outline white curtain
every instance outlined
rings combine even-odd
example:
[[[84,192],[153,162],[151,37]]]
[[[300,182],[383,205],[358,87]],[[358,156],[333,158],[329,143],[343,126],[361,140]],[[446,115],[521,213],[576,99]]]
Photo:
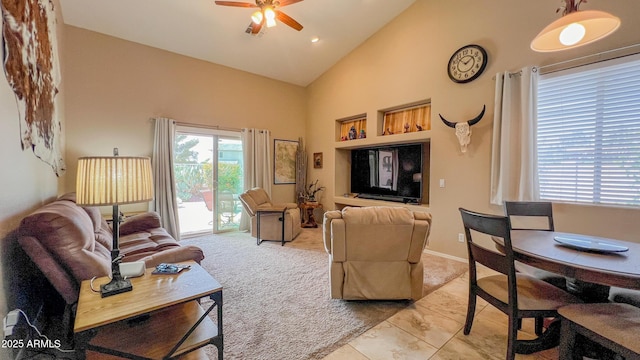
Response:
[[[153,210],[158,212],[163,222],[163,226],[176,240],[180,240],[180,232],[178,214],[176,187],[174,168],[174,158],[173,158],[175,139],[175,121],[167,118],[155,118],[155,126],[154,143],[152,159],[152,163],[154,178],[154,192],[155,198],[153,202]]]
[[[539,199],[539,193],[537,169],[536,137],[537,119],[537,99],[538,67],[526,67],[515,73],[506,72],[496,74],[491,173],[491,204],[501,205],[506,201],[534,201]]]
[[[269,196],[271,196],[271,188],[273,173],[271,139],[270,131],[263,129],[253,129],[243,128],[241,133],[242,139],[244,167],[244,185],[245,191],[254,187],[260,187],[264,189]],[[239,228],[241,230],[249,230],[249,219],[247,214],[243,211]]]

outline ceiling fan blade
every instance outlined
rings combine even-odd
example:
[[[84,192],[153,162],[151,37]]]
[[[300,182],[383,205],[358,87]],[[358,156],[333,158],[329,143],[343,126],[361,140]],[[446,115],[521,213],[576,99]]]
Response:
[[[263,21],[259,24],[257,24],[253,22],[252,23],[251,30],[252,28],[251,33],[253,35],[258,34],[262,28],[262,27],[264,23],[264,18]]]
[[[227,1],[220,1],[216,0],[215,3],[217,5],[227,6],[240,7],[254,8],[259,6],[255,4],[241,2]]]
[[[302,30],[303,26],[295,20],[289,16],[282,12],[277,10],[273,10],[276,14],[276,18],[282,22],[283,23],[289,26],[298,31]]]
[[[280,0],[279,3],[278,7],[281,7],[289,5],[303,1],[304,0]]]

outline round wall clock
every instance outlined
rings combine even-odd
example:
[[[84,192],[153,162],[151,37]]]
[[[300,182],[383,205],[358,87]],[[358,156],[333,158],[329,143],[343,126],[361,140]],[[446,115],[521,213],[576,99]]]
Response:
[[[464,46],[454,52],[448,63],[448,74],[451,80],[457,83],[467,83],[477,78],[486,68],[488,58],[487,53],[481,46],[472,44]]]

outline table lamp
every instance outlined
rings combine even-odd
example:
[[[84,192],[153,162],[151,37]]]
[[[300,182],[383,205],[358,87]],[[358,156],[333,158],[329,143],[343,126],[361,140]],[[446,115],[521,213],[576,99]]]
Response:
[[[130,280],[122,278],[119,267],[122,257],[119,252],[119,228],[120,218],[119,205],[151,201],[153,197],[153,185],[150,158],[146,157],[118,157],[118,149],[114,147],[114,157],[82,157],[78,159],[77,181],[76,188],[76,203],[81,206],[98,206],[113,205],[113,244],[111,253],[112,265],[112,280],[100,287],[101,296],[105,297],[133,290]]]

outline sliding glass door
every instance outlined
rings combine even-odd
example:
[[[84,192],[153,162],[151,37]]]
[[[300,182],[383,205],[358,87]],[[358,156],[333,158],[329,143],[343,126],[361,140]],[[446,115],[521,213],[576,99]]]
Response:
[[[178,127],[174,154],[175,160],[174,168],[178,195],[178,207],[181,235],[185,236],[233,230],[237,230],[240,222],[241,206],[238,197],[243,188],[243,160],[240,134],[235,132],[207,129]]]

